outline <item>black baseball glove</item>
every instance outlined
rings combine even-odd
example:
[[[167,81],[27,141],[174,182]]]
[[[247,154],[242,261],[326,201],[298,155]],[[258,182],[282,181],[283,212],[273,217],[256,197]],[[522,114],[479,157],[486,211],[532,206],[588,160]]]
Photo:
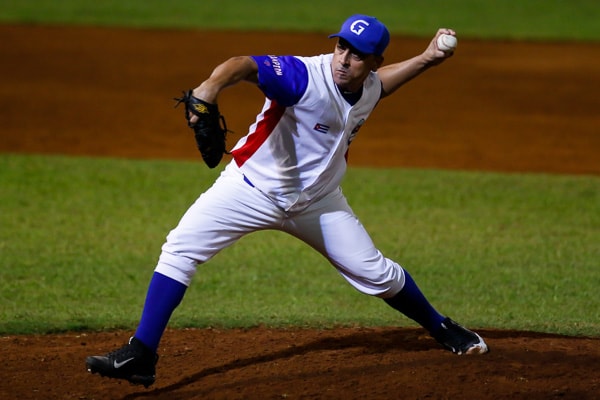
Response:
[[[185,103],[185,117],[189,126],[194,132],[197,147],[200,152],[205,163],[211,168],[215,168],[220,162],[224,154],[229,154],[226,149],[226,136],[228,132],[224,118],[219,112],[217,104],[208,103],[194,96],[191,89],[186,92],[184,90],[182,98],[175,98],[176,102],[175,108],[181,103]],[[190,120],[192,114],[198,117],[196,123],[191,123]]]

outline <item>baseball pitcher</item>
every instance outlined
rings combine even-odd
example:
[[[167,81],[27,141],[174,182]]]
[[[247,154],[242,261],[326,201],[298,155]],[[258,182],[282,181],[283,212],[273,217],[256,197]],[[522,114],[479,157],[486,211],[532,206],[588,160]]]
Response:
[[[441,63],[453,55],[453,51],[438,48],[437,39],[442,35],[456,36],[452,29],[439,29],[425,50],[420,54],[404,61],[384,65],[384,52],[391,37],[385,25],[373,16],[353,15],[344,22],[339,32],[331,35],[335,40],[332,53],[309,57],[264,55],[234,57],[217,66],[209,77],[196,88],[186,91],[176,100],[184,105],[187,124],[193,130],[196,144],[206,164],[212,168],[218,166],[226,149],[227,128],[218,108],[218,96],[228,87],[244,81],[254,84],[265,96],[264,104],[246,135],[233,145],[230,151],[232,158],[212,186],[198,197],[167,237],[149,286],[140,322],[134,334],[126,345],[106,355],[87,357],[86,366],[90,372],[147,386],[154,384],[158,345],[172,313],[181,301],[199,265],[209,261],[213,256],[249,233],[269,229],[285,232],[305,242],[324,257],[352,287],[364,294],[381,298],[385,303],[419,324],[446,349],[457,354],[484,354],[489,348],[481,337],[438,312],[429,302],[406,270],[397,262],[388,258],[379,251],[349,205],[340,187],[347,165],[347,156],[352,142],[378,103],[429,68]]]

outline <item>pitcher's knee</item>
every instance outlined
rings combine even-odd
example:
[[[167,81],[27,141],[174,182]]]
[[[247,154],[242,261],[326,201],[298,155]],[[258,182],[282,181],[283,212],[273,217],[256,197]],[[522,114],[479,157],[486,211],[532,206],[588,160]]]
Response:
[[[189,285],[196,271],[197,261],[186,257],[173,254],[163,251],[160,256],[155,271],[160,273],[189,287]]]
[[[356,289],[360,292],[369,295],[382,298],[389,298],[394,296],[404,287],[404,272],[401,266],[394,262],[386,259],[385,267],[380,270],[366,270],[359,274],[348,274],[341,272],[345,279]]]

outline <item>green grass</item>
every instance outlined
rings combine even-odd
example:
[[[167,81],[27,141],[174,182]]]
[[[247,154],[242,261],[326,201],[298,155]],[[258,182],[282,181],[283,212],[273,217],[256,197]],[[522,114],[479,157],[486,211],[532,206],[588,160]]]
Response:
[[[595,336],[600,332],[600,267],[600,177],[501,174],[443,171],[350,169],[345,182],[345,192],[380,249],[408,269],[436,307],[471,326],[518,329]],[[214,179],[219,171],[208,170],[201,163],[0,155],[0,334],[133,328],[139,319],[147,285],[166,234],[189,205]],[[378,16],[396,34],[428,36],[439,26],[454,27],[462,38],[600,41],[600,2],[593,0],[414,0],[301,2],[264,0],[259,3],[237,0],[178,1],[138,0],[3,0],[0,23],[117,26],[140,28],[316,31],[330,33],[348,14],[359,12]],[[260,232],[245,238],[202,267],[172,319],[172,327],[199,326],[239,327],[256,325],[328,327],[342,325],[413,325],[377,300],[357,293],[320,257],[299,241],[277,232]]]
[[[13,23],[94,25],[188,29],[280,30],[293,31],[322,31],[328,33],[337,28],[346,17],[353,13],[365,13],[377,16],[386,23],[393,33],[429,37],[438,27],[447,26],[455,28],[462,37],[561,40],[600,40],[600,2],[593,0],[412,0],[383,0],[372,2],[349,0],[337,0],[323,1],[260,0],[260,8],[257,2],[237,0],[208,0],[201,2],[190,0],[165,1],[161,0],[3,0],[0,21]]]
[[[593,336],[600,332],[600,300],[596,294],[600,283],[600,177],[386,169],[351,168],[344,183],[345,194],[381,250],[409,270],[433,303],[441,310],[472,326],[519,329]],[[38,333],[69,330],[95,330],[134,327],[139,319],[147,285],[166,234],[193,200],[212,183],[218,172],[204,167],[200,162],[152,161],[36,156],[0,155],[0,333]],[[253,325],[326,327],[349,326],[414,325],[378,300],[355,292],[320,256],[295,239],[278,232],[261,232],[248,236],[201,267],[184,300],[172,318],[172,327],[197,326],[240,327]]]

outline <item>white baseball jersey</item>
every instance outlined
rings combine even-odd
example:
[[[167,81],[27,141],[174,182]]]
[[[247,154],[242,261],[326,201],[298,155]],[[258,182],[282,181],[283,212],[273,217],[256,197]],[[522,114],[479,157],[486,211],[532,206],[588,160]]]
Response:
[[[298,211],[338,187],[346,169],[346,157],[350,143],[377,103],[381,94],[381,83],[376,73],[370,74],[364,84],[363,91],[358,101],[353,106],[346,101],[334,82],[331,67],[333,54],[312,57],[274,56],[253,56],[258,66],[259,86],[267,97],[263,108],[247,135],[238,141],[232,151],[233,161],[250,182],[286,211]]]
[[[209,260],[218,252],[234,243],[245,235],[260,230],[277,229],[300,239],[322,254],[352,286],[363,293],[383,297],[393,297],[404,286],[404,274],[400,265],[384,256],[374,245],[367,232],[352,211],[339,186],[346,169],[346,157],[350,143],[380,99],[381,83],[376,73],[371,73],[364,83],[362,92],[346,99],[334,83],[331,67],[333,54],[305,58],[289,56],[254,56],[259,68],[259,86],[266,96],[265,104],[247,135],[239,140],[232,150],[233,159],[212,186],[199,197],[169,234],[163,248],[156,271],[188,286],[196,270],[196,266]]]

